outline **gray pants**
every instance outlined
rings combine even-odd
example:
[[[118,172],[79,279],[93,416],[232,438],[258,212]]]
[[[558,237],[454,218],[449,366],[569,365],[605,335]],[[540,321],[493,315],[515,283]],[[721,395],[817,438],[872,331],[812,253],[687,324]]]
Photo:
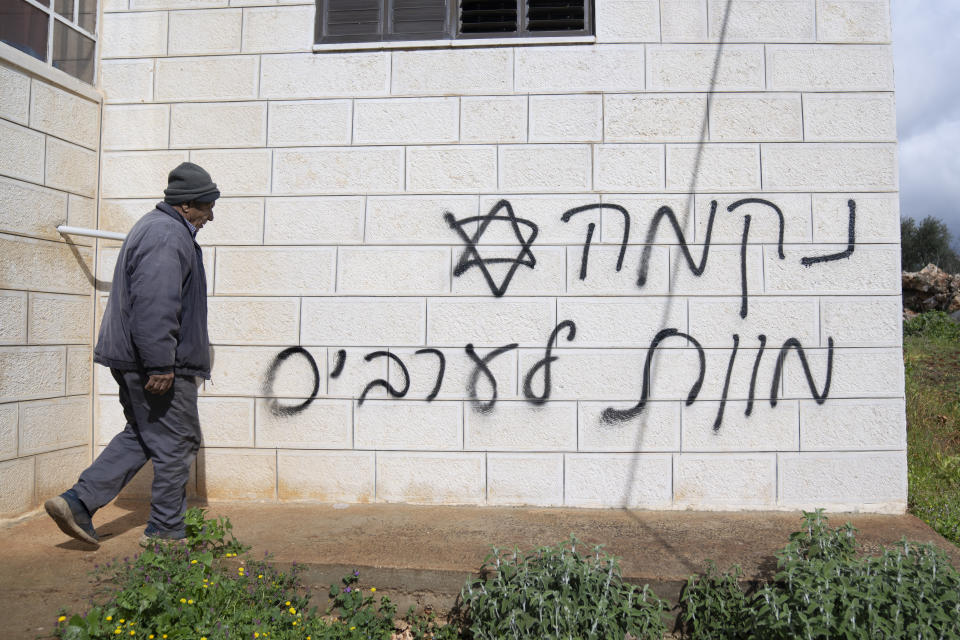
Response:
[[[201,443],[201,434],[197,402],[197,388],[194,377],[177,375],[170,390],[162,395],[151,394],[144,389],[148,376],[139,372],[110,369],[119,386],[119,397],[127,423],[123,431],[116,435],[90,467],[82,473],[74,488],[79,498],[91,513],[114,499],[147,461],[152,459],[154,468],[149,524],[161,534],[179,534],[185,530],[186,493],[185,487],[189,477],[189,470]]]

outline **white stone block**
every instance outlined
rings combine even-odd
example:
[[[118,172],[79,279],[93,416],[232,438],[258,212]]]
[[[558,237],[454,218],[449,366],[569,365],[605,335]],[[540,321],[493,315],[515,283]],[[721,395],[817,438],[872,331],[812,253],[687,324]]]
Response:
[[[649,45],[647,52],[648,80],[646,89],[656,91],[751,91],[764,90],[764,47],[760,45],[735,45],[726,44],[722,46],[689,44],[691,45]]]
[[[849,231],[849,201],[853,199],[855,208],[855,237],[857,242],[890,243],[898,243],[900,238],[900,203],[898,194],[893,193],[881,194],[854,193],[813,195],[813,241],[819,242],[844,243],[848,241]]]
[[[777,454],[721,454],[685,454],[674,457],[674,472],[675,476],[674,505],[708,510],[729,508],[769,508],[777,503]]]
[[[680,402],[652,402],[647,404],[643,412],[636,417],[626,421],[609,423],[602,420],[603,412],[610,406],[623,410],[630,406],[613,404],[606,402],[578,402],[578,451],[599,452],[657,452],[678,451],[680,447],[681,407]]]
[[[101,200],[100,207],[99,223],[98,228],[102,230],[127,233],[142,216],[152,210],[158,199],[131,199]]]
[[[170,127],[170,148],[204,148],[253,147],[264,146],[266,142],[267,104],[262,102],[246,103],[232,103],[188,104],[172,104]]]
[[[199,493],[203,497],[214,500],[230,500],[271,501],[276,499],[277,457],[277,450],[235,449],[204,449],[197,460]]]
[[[374,501],[375,491],[375,452],[343,451],[289,451],[279,450],[278,455],[278,491],[280,501],[369,503]]]
[[[208,324],[211,343],[216,344],[245,345],[282,345],[297,344],[299,336],[299,298],[283,298],[213,297],[208,300]]]
[[[460,141],[464,143],[510,143],[525,142],[527,138],[528,114],[528,100],[525,96],[470,97],[466,95],[460,99],[461,108],[460,121]]]
[[[541,92],[562,93],[569,92],[632,91],[643,90],[645,81],[643,45],[613,45],[538,47],[517,48],[516,53],[516,91],[531,93]]]
[[[179,102],[186,101],[203,101],[252,99],[257,97],[259,66],[259,61],[256,56],[232,56],[173,57],[157,59],[156,64],[156,99],[161,100]]]
[[[776,93],[756,94],[738,94],[732,93],[715,95],[711,103],[710,125],[710,140],[720,142],[783,141],[802,141],[804,136],[800,94],[780,94]]]
[[[359,197],[298,197],[294,198],[270,198],[266,199],[264,239],[267,245],[288,245],[328,243],[333,244],[360,242],[363,238],[363,199]]]
[[[68,209],[68,223],[72,226],[78,226],[92,228],[96,226],[97,210],[97,201],[92,198],[87,198],[73,194],[69,194]],[[73,239],[78,244],[94,244],[88,237],[81,239]]]
[[[17,456],[18,436],[18,404],[8,404],[0,405],[0,460],[6,460]]]
[[[661,454],[584,453],[565,455],[565,505],[572,507],[635,508],[661,508],[669,506],[671,502],[672,481],[671,456]]]
[[[67,346],[66,395],[83,394],[89,394],[91,390],[91,349],[87,346]]]
[[[504,145],[499,147],[499,186],[501,191],[536,192],[542,191],[553,192],[580,191],[589,190],[592,184],[592,168],[591,149],[589,145],[569,144],[555,145]]]
[[[277,149],[274,153],[273,184],[274,194],[345,194],[392,193],[404,191],[404,147],[374,147],[366,148],[336,147],[329,148]]]
[[[563,502],[563,481],[564,465],[563,456],[559,454],[530,454],[492,453],[487,456],[487,503],[493,505],[516,505],[561,506]]]
[[[836,345],[855,346],[893,347],[902,343],[902,311],[900,296],[874,297],[865,297],[845,296],[843,297],[823,297],[820,301],[821,333],[821,346],[826,346],[828,337],[832,337]]]
[[[826,142],[835,141],[891,142],[896,140],[896,108],[893,93],[851,93],[835,94],[809,93],[804,96],[804,120],[805,140]]]
[[[0,174],[13,178],[17,178],[42,185],[44,178],[45,136],[41,133],[20,126],[4,120],[0,120],[0,137],[4,140],[5,152],[0,158]]]
[[[172,11],[169,15],[169,55],[193,55],[239,53],[241,46],[241,27],[243,20],[242,9],[217,9],[209,10]]]
[[[459,100],[455,98],[393,98],[388,99],[357,100],[354,104],[353,139],[354,144],[403,144],[448,143],[457,142],[459,134]]]
[[[389,94],[390,80],[390,54],[383,52],[365,52],[361,53],[286,54],[262,56],[261,71],[260,97],[271,99],[319,98],[384,96]],[[256,61],[257,56],[244,56]]]
[[[560,321],[571,320],[576,323],[577,330],[575,340],[569,344],[580,347],[604,348],[645,346],[662,327],[687,327],[687,305],[674,303],[668,299],[660,298],[639,299],[635,298],[560,298],[557,302],[557,314]]]
[[[760,169],[761,157],[759,145],[753,144],[707,144],[705,145],[667,145],[666,156],[666,184],[668,190],[693,192],[698,191],[733,191],[760,190],[761,174]]]
[[[222,194],[226,196],[263,195],[270,193],[271,185],[271,149],[238,149],[236,150],[190,150],[190,160],[206,169],[212,176]]]
[[[461,347],[468,343],[486,347],[499,347],[516,342],[524,346],[539,346],[544,344],[555,326],[555,301],[546,298],[508,299],[485,298],[427,299],[427,344],[436,347],[444,346]]]
[[[459,402],[434,401],[429,403],[416,400],[369,400],[355,407],[355,447],[359,449],[394,450],[459,450],[463,448],[463,405]]]
[[[45,398],[63,395],[65,390],[64,382],[66,359],[64,347],[0,347],[0,402]]]
[[[104,0],[100,3],[104,13],[119,12],[128,10],[129,0]]]
[[[168,19],[168,12],[139,12],[105,13],[102,18],[101,35],[100,40],[101,56],[106,59],[113,58],[147,58],[167,55]]]
[[[100,109],[99,104],[40,81],[33,81],[31,100],[30,127],[61,138],[79,145],[95,150],[98,145]]]
[[[155,10],[196,9],[225,7],[229,4],[227,0],[130,0],[130,10]]]
[[[554,348],[551,355],[556,358],[550,366],[551,381],[549,399],[554,400],[624,400],[638,398],[640,393],[645,352],[640,349],[598,349],[562,348],[568,344],[565,340],[567,333],[563,332],[560,337],[560,348]],[[522,384],[546,354],[543,345],[538,349],[522,349],[519,364]],[[531,382],[532,392],[541,396],[546,392],[544,380],[546,370],[541,367],[535,373]],[[575,339],[570,345],[577,346]]]
[[[0,65],[0,117],[24,125],[28,125],[30,93],[30,78],[4,65]]]
[[[458,237],[443,219],[444,214],[449,212],[459,219],[478,215],[478,196],[405,196],[369,196],[366,202],[366,220],[365,241],[375,244],[435,244],[439,242],[458,243]],[[475,225],[471,225],[465,230],[472,235]]]
[[[298,400],[279,400],[280,406],[295,406],[302,404],[302,400],[310,397],[316,381],[308,359],[301,353],[295,353],[280,361],[275,359],[283,350],[276,347],[233,347],[222,346],[214,348],[211,379],[204,384],[204,395],[253,396],[302,399]],[[320,387],[322,391],[326,368],[326,353],[324,349],[307,349],[318,369]],[[269,369],[276,363],[272,388],[267,388],[265,383]]]
[[[89,444],[92,431],[90,397],[72,397],[21,403],[19,407],[19,456],[27,455],[82,445]]]
[[[477,95],[510,93],[514,88],[514,50],[506,47],[493,47],[484,49],[400,51],[393,52],[391,91],[394,95]]]
[[[302,313],[301,342],[309,344],[344,346],[381,345],[399,346],[424,345],[425,305],[422,299],[408,298],[397,298],[390,300],[379,298],[359,298],[307,298],[302,301]]]
[[[812,400],[800,401],[800,442],[802,451],[883,450],[905,450],[907,443],[904,399],[830,399],[821,405]]]
[[[310,51],[314,41],[315,7],[311,4],[301,6],[251,8],[244,11],[242,49],[246,53],[258,53],[288,51]]]
[[[0,234],[0,255],[4,256],[0,263],[0,289],[12,289],[89,295],[92,285],[87,274],[92,273],[93,265],[92,250],[88,247],[70,247],[65,244]]]
[[[91,450],[88,445],[44,454],[36,456],[36,493],[38,501],[57,495],[72,487],[79,476],[91,463]]]
[[[626,209],[631,218],[630,234],[627,240],[636,243],[646,243],[649,226],[657,212],[665,206],[671,209],[687,242],[695,236],[695,228],[694,199],[685,194],[667,195],[631,194],[612,194],[601,196],[604,204],[621,206]],[[625,223],[623,213],[606,207],[603,211],[601,230],[601,239],[604,244],[619,245],[624,242],[624,233]],[[658,244],[678,244],[678,236],[667,218],[662,218],[650,242]],[[663,149],[661,145],[661,158]]]
[[[351,405],[349,401],[337,400],[316,399],[303,410],[292,415],[277,413],[271,409],[272,401],[261,399],[257,401],[256,418],[256,443],[259,448],[345,449],[351,447],[352,431]]]
[[[423,295],[447,293],[450,289],[450,249],[445,247],[402,248],[368,247],[342,247],[338,249],[337,267],[338,271],[336,289],[339,294],[388,295]]]
[[[827,402],[836,398],[902,397],[904,392],[903,361],[901,349],[847,348],[843,345],[835,344],[832,367],[832,378]],[[809,400],[812,395],[799,358],[796,354],[791,353],[785,360],[783,377],[784,383],[784,396]],[[827,348],[809,349],[805,355],[818,391],[822,394],[827,368]]]
[[[153,99],[154,69],[154,59],[144,60],[104,60],[100,62],[100,83],[105,103],[128,103],[147,102]]]
[[[877,245],[858,245],[849,258],[803,266],[800,262],[801,258],[834,255],[845,250],[847,245],[788,245],[784,247],[785,259],[781,260],[777,257],[775,248],[765,247],[764,266],[765,291],[798,294],[846,294],[851,295],[880,294],[899,295],[901,283],[899,266],[900,254],[896,247]]]
[[[604,96],[604,141],[611,142],[693,142],[702,140],[705,130],[706,96],[693,94],[609,94]]]
[[[118,434],[124,430],[126,425],[126,419],[117,396],[113,395],[108,396],[98,395],[96,409],[97,414],[95,420],[96,425],[95,444],[105,446]]]
[[[327,348],[328,373],[327,378],[327,396],[344,399],[359,399],[370,383],[376,380],[386,380],[402,391],[403,385],[402,377],[395,377],[390,369],[392,362],[385,356],[367,358],[371,353],[385,351],[384,345],[355,348]],[[384,386],[376,385],[368,391],[365,399],[391,398]],[[344,358],[340,373],[337,377],[331,376],[338,366],[340,350],[344,352]],[[408,393],[407,398],[417,399],[412,393]],[[398,370],[396,376],[403,376]],[[395,349],[391,348],[389,352],[393,353]]]
[[[657,144],[604,144],[594,146],[594,189],[601,191],[628,192],[658,191],[663,190],[665,181],[665,163],[664,146]]]
[[[764,189],[772,190],[849,191],[892,191],[898,188],[898,169],[895,144],[883,144],[805,143],[801,144],[764,144],[762,157]]]
[[[537,234],[534,247],[535,253],[537,245],[557,244],[582,245],[585,240],[587,225],[593,223],[600,228],[601,213],[599,208],[593,208],[574,215],[568,223],[562,222],[562,217],[566,211],[576,208],[599,204],[599,197],[594,194],[537,194],[533,195],[517,194],[505,197],[498,195],[485,195],[480,197],[480,216],[497,216],[478,238],[478,245],[506,245],[518,243],[517,235],[509,221],[509,211],[501,204],[505,199],[510,205],[518,221],[524,220],[537,226]],[[525,238],[529,236],[531,227],[524,223],[520,223],[521,235]],[[593,241],[597,242],[600,237],[600,229],[595,229]],[[473,226],[464,229],[471,235],[474,231]],[[465,217],[458,214],[458,218]]]
[[[530,129],[529,138],[531,142],[598,142],[603,139],[604,115],[603,97],[599,95],[544,95],[530,97],[529,109]]]
[[[0,177],[0,230],[53,240],[61,240],[62,236],[55,230],[57,226],[67,221],[67,195],[56,191],[17,180]],[[30,215],[23,214],[30,211]]]
[[[684,452],[799,451],[800,432],[797,401],[782,401],[775,407],[770,407],[768,402],[754,402],[750,416],[745,415],[747,401],[733,400],[725,404],[719,428],[714,428],[720,408],[720,401],[702,401],[683,407],[683,431],[682,440]]]
[[[660,9],[658,0],[600,0],[595,4],[596,41],[604,43],[641,42],[660,42]]]
[[[376,489],[378,502],[401,502],[417,504],[484,504],[486,495],[486,459],[483,453],[378,452],[376,456]]]
[[[201,246],[219,245],[258,245],[263,241],[264,227],[264,201],[260,198],[237,198],[221,197],[216,202],[213,220],[205,224],[203,232],[195,238]]]
[[[707,0],[661,0],[660,14],[661,20],[661,39],[663,43],[684,42],[701,42],[707,39],[708,31]]]
[[[689,333],[705,347],[729,347],[732,343],[732,334],[739,334],[742,345],[755,341],[758,335],[767,335],[768,346],[779,346],[788,338],[797,338],[802,344],[814,346],[818,344],[820,335],[818,302],[816,298],[804,297],[799,298],[751,296],[748,301],[747,318],[740,318],[741,302],[740,298],[714,298],[702,297],[692,298],[688,301],[690,318]]]
[[[35,460],[32,456],[28,458],[20,458],[0,463],[0,517],[11,517],[18,516],[34,507],[36,503],[34,491]]]
[[[98,168],[97,153],[87,149],[55,138],[49,137],[46,142],[45,185],[89,197],[94,197],[97,189]]]
[[[240,247],[234,248],[221,248],[217,251],[215,272],[216,278],[214,289],[218,295],[314,295],[332,292],[334,283],[335,251],[333,247]]]
[[[859,510],[899,514],[905,511],[907,500],[907,463],[905,451],[891,452],[809,453],[779,454],[780,505],[796,508],[809,509],[825,507],[833,511]]]
[[[466,352],[464,345],[454,348],[440,349],[444,357],[443,374],[436,397],[440,399],[476,400],[484,405],[493,399],[493,384],[496,383],[496,396],[498,400],[518,399],[517,374],[517,350],[511,350],[496,356],[487,362],[486,366],[492,374],[493,381],[484,373],[478,370],[476,362]],[[400,349],[391,348],[390,352],[400,358],[408,372],[410,387],[406,397],[415,400],[426,399],[433,391],[438,382],[440,361],[435,353],[417,353],[414,348]],[[398,388],[403,382],[403,374],[398,365],[391,361],[389,375],[391,384]],[[482,359],[491,351],[485,348],[479,348],[474,353]],[[473,398],[469,390],[474,372],[478,372],[473,387]]]
[[[894,87],[892,54],[888,45],[769,45],[767,49],[767,88],[776,91],[892,91]]]
[[[55,294],[30,293],[28,340],[33,344],[81,344],[90,342],[92,329],[91,299],[87,296],[75,296]]]
[[[425,193],[494,191],[497,187],[497,150],[496,146],[467,145],[461,146],[411,147],[406,148],[406,187],[408,191]]]
[[[809,242],[811,237],[811,196],[807,194],[789,194],[740,193],[736,194],[699,194],[695,197],[696,227],[696,242],[705,242],[713,202],[717,202],[710,242],[724,244],[740,244],[743,239],[746,215],[751,217],[748,239],[749,244],[776,244],[780,236],[780,217],[770,204],[775,205],[784,218],[783,235],[784,242],[791,243]],[[729,208],[736,205],[732,212]]]
[[[25,344],[27,339],[28,305],[28,292],[8,291],[0,291],[0,344]]]
[[[270,100],[268,118],[268,146],[335,145],[347,145],[351,143],[352,121],[352,100],[302,100],[286,102]]]
[[[643,286],[638,285],[638,270],[643,261],[644,245],[627,245],[620,271],[616,270],[621,251],[620,245],[592,245],[588,253],[586,277],[581,280],[581,272],[583,265],[583,248],[567,247],[567,293],[579,295],[602,295],[627,296],[665,294],[669,293],[669,249],[665,247],[652,247],[647,263],[647,278]]]
[[[101,182],[102,188],[101,194],[103,198],[145,198],[150,197],[159,199],[166,185],[169,172],[182,162],[187,161],[188,155],[186,151],[120,152],[103,152],[102,157]],[[219,179],[214,174],[214,181]]]
[[[757,42],[761,43],[776,42],[813,42],[816,38],[815,0],[734,0],[730,2],[709,2],[709,33],[711,41],[719,41],[722,37],[724,42]]]
[[[505,296],[528,295],[562,295],[566,290],[566,250],[562,247],[539,247],[533,251],[536,262],[534,268],[524,265],[516,269],[508,287],[504,292]],[[474,266],[452,280],[452,292],[457,295],[482,295],[492,293],[492,289],[479,268]],[[477,250],[482,256],[515,256],[519,250],[516,244],[505,246],[485,245]],[[512,265],[506,263],[488,265],[488,269],[495,283],[502,282]],[[464,250],[455,247],[453,255],[453,264],[458,265]],[[467,260],[472,259],[467,253]]]
[[[575,450],[577,445],[577,405],[572,402],[550,402],[537,406],[517,401],[498,402],[490,411],[468,410],[465,415],[465,425],[464,448],[468,450],[501,451],[519,451],[538,452]]]
[[[704,271],[699,277],[691,270],[681,248],[675,245],[670,248],[671,271],[670,290],[671,294],[690,295],[737,295],[742,293],[741,264],[745,260],[746,268],[746,288],[749,296],[764,291],[764,266],[770,263],[765,261],[761,246],[747,246],[745,258],[741,258],[741,251],[739,247],[718,245],[711,247]],[[694,245],[689,248],[696,262],[700,259],[704,246]],[[774,247],[773,256],[777,255]]]
[[[829,42],[862,42],[889,43],[891,38],[890,9],[889,0],[817,0],[817,24],[818,40]]]

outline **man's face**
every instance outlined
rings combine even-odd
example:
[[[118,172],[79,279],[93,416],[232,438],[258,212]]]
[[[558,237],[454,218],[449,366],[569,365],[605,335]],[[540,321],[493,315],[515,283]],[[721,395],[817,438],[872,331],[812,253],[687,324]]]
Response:
[[[199,231],[208,221],[212,221],[214,217],[213,212],[215,201],[207,203],[193,202],[182,205],[182,213],[186,220],[191,224]]]

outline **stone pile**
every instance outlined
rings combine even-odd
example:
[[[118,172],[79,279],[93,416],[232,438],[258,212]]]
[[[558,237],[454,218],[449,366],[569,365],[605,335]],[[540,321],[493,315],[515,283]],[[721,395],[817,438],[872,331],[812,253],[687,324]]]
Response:
[[[952,275],[929,263],[925,268],[917,272],[902,272],[902,281],[903,304],[906,312],[910,311],[915,313],[934,310],[944,311],[956,317],[960,314],[960,274]]]

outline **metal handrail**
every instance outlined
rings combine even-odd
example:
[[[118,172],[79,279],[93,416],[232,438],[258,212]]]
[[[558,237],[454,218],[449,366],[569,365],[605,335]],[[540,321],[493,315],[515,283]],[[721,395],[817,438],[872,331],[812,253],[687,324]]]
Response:
[[[126,234],[120,233],[80,227],[76,227],[64,225],[57,226],[57,231],[64,235],[76,235],[107,239],[118,240],[122,241],[126,238]]]

